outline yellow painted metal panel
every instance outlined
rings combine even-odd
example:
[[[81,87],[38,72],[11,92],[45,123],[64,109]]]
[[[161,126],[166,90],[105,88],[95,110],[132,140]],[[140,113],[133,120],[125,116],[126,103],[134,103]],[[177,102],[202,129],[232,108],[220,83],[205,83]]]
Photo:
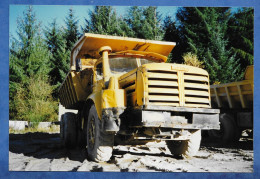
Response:
[[[119,54],[134,55],[141,55],[139,56],[155,60],[159,62],[165,62],[167,61],[167,57],[163,55],[157,54],[159,53],[149,52],[139,51],[131,50],[127,50],[125,51],[121,51],[114,54]]]
[[[246,69],[245,76],[245,80],[252,80],[253,82],[254,76],[254,65],[250,65],[252,66],[248,66]]]
[[[202,98],[192,97],[185,97],[185,102],[192,102],[205,103],[209,103],[209,99]]]
[[[161,93],[174,94],[178,94],[179,92],[179,90],[177,89],[161,88],[155,88],[149,87],[148,90],[149,93]]]
[[[185,107],[197,107],[206,108],[210,108],[211,106],[207,104],[185,104]]]
[[[68,79],[68,84],[70,91],[70,95],[72,99],[73,103],[73,104],[77,103],[77,97],[76,96],[74,87],[72,81],[71,77],[66,78]]]
[[[149,100],[165,101],[179,101],[179,97],[177,96],[161,96],[149,95]]]
[[[243,109],[244,108],[247,106],[245,104],[243,95],[241,91],[240,85],[237,85],[239,95],[241,104]]]
[[[132,85],[126,88],[125,89],[126,92],[131,90],[135,90],[136,89],[136,85],[134,85],[136,84]]]
[[[208,85],[199,84],[191,83],[186,83],[188,82],[184,83],[184,87],[191,88],[203,89],[207,89],[208,91]]]
[[[148,83],[148,85],[163,86],[170,86],[168,87],[172,86],[176,86],[174,87],[178,86],[178,83],[174,81],[163,81],[153,80],[149,80]]]
[[[68,78],[67,79],[67,86],[69,93],[68,94],[70,98],[70,102],[72,102],[70,104],[71,106],[77,102],[74,98],[73,95],[73,91],[71,86],[74,85],[69,81],[71,81],[71,77],[70,77]]]
[[[131,71],[120,76],[118,79],[120,82],[122,80],[123,82],[124,79],[129,77],[133,75],[135,76],[136,74],[137,69],[135,69]]]
[[[196,76],[188,75],[184,75],[184,80],[189,80],[200,81],[204,81],[208,82],[208,77],[202,76]]]
[[[189,95],[202,96],[209,96],[209,93],[205,91],[191,90],[185,90],[185,95]]]
[[[148,93],[147,85],[145,83],[145,79],[147,78],[144,78],[145,72],[142,67],[139,67],[137,73],[137,81],[138,83],[136,85],[136,101],[133,101],[133,105],[134,104],[140,105],[138,106],[144,105],[144,102],[147,98],[147,94],[144,93]]]
[[[229,90],[227,86],[225,87],[226,95],[228,100],[229,108],[233,108],[233,103],[231,98],[229,94]]]
[[[243,80],[245,81],[233,82],[224,84],[216,85],[211,85],[211,89],[217,88],[216,89],[218,93],[211,93],[211,96],[215,98],[212,99],[213,102],[218,99],[220,100],[220,104],[224,104],[221,107],[218,103],[218,107],[231,108],[252,108],[253,106],[253,92],[252,88],[253,84],[253,80]],[[230,107],[230,102],[232,102],[231,106]],[[225,90],[228,89],[228,92]]]
[[[99,49],[104,46],[109,46],[112,48],[112,52],[118,52],[128,50],[132,50],[150,52],[157,53],[166,56],[168,56],[171,51],[176,44],[173,42],[166,42],[160,41],[148,40],[133,38],[115,36],[103,35],[86,33],[83,37],[80,38],[80,39],[75,45],[72,50],[71,61],[71,67],[73,64],[73,60],[74,62],[76,58],[83,57],[86,53],[96,59],[100,58]]]
[[[102,91],[98,90],[100,91],[96,91],[91,94],[88,98],[88,100],[91,99],[93,101],[96,108],[99,119],[102,119],[102,93],[101,95]]]
[[[119,81],[120,86],[123,88],[128,85],[132,83],[135,83],[136,77],[136,75],[134,74],[130,76]]]
[[[158,73],[153,72],[149,73],[148,71],[147,76],[149,78],[157,78],[162,79],[160,78],[167,79],[178,79],[177,74],[172,74]]]
[[[173,106],[179,106],[179,103],[169,102],[150,102],[150,104],[155,105],[166,106],[170,106],[168,105]]]
[[[68,80],[66,80],[65,85],[65,89],[67,96],[68,105],[69,107],[72,103],[72,102],[69,90],[68,84]]]
[[[178,78],[178,82],[179,96],[179,100],[180,106],[183,106],[184,104],[184,73],[183,71],[179,71],[177,72]]]
[[[122,107],[125,107],[126,103],[125,97],[125,93],[124,90],[120,89],[116,89],[112,90],[108,89],[107,90],[103,90],[102,95],[102,106],[103,110],[105,108]]]
[[[199,68],[191,66],[181,64],[163,63],[151,63],[143,65],[148,71],[149,73],[149,70],[154,70],[159,71],[157,70],[163,71],[174,72],[183,71],[185,75],[192,75],[196,74],[208,76],[208,72],[206,70]]]

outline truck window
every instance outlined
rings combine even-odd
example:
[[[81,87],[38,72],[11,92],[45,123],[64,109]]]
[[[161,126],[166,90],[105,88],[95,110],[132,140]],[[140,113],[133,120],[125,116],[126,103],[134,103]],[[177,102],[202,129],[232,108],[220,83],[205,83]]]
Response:
[[[115,73],[125,73],[130,71],[136,68],[137,68],[137,63],[136,58],[130,57],[117,57],[115,58],[111,58],[110,57],[109,62],[110,67],[111,73],[117,74]]]
[[[150,60],[142,58],[140,59],[141,65],[151,63],[157,63],[154,61]]]

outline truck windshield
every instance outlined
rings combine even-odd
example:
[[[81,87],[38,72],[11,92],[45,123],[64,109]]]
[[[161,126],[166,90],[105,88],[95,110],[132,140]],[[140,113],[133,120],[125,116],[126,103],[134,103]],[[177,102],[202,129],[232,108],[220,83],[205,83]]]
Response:
[[[116,57],[115,58],[111,58],[110,57],[109,62],[110,67],[111,73],[117,74],[115,73],[125,73],[130,71],[138,67],[138,64],[137,59],[139,58],[131,57]],[[140,58],[140,65],[141,65],[149,63],[154,63],[154,61],[146,59]]]

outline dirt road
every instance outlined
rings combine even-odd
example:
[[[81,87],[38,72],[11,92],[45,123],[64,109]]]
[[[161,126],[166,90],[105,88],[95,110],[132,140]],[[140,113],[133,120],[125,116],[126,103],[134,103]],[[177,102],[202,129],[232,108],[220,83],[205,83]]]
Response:
[[[202,142],[200,150],[196,156],[192,158],[178,158],[171,156],[169,150],[165,147],[164,143],[148,143],[147,145],[137,146],[115,146],[112,159],[108,162],[98,163],[87,160],[85,150],[79,148],[71,150],[66,149],[62,146],[59,138],[59,134],[37,133],[29,133],[25,134],[10,134],[9,153],[9,171],[81,171],[100,172],[104,171],[125,172],[253,172],[253,143],[252,139],[242,138],[238,143],[234,144],[224,145],[208,141],[205,138]]]

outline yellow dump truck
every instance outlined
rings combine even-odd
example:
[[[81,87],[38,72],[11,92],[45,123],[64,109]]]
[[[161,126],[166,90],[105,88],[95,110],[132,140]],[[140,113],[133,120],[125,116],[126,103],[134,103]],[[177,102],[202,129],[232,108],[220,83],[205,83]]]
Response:
[[[158,141],[165,140],[168,147],[173,155],[179,155],[194,156],[199,149],[201,137],[201,129],[219,129],[219,109],[211,109],[211,105],[209,81],[208,73],[202,69],[186,65],[165,63],[169,54],[175,45],[173,42],[167,42],[147,40],[132,38],[111,36],[86,33],[75,45],[72,50],[71,55],[70,71],[59,90],[60,103],[67,109],[72,109],[77,110],[77,114],[65,111],[61,118],[61,137],[66,146],[76,146],[77,142],[85,142],[89,158],[95,161],[108,161],[112,154],[114,141],[130,144],[131,142]]]
[[[249,129],[253,130],[253,92],[254,88],[253,77],[253,71],[254,65],[247,67],[245,74],[244,80],[242,81],[235,82],[224,84],[215,85],[211,85],[211,89],[212,107],[220,109],[220,121],[221,125],[220,130],[216,131],[215,130],[209,131],[209,135],[212,137],[218,138],[225,142],[230,141],[236,141],[240,138],[242,130]]]

